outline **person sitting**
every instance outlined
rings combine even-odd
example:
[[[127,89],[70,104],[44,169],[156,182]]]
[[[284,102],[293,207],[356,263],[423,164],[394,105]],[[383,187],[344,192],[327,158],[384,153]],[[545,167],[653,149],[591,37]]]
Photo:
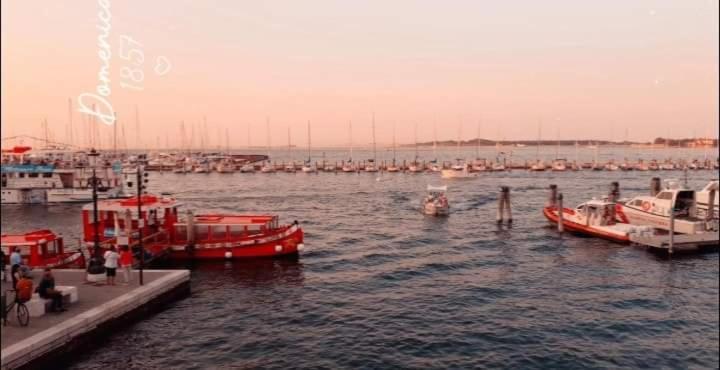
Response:
[[[50,268],[45,268],[43,278],[40,283],[38,287],[38,292],[41,298],[48,299],[52,300],[51,312],[63,312],[67,310],[63,307],[62,296],[61,292],[55,290],[55,280]]]

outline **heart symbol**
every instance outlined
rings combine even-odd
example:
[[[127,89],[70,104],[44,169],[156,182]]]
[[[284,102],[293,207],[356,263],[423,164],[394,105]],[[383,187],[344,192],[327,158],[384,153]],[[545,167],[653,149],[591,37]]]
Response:
[[[156,58],[156,63],[154,68],[154,72],[158,75],[161,76],[167,74],[170,70],[172,66],[167,58],[163,56],[161,56]]]

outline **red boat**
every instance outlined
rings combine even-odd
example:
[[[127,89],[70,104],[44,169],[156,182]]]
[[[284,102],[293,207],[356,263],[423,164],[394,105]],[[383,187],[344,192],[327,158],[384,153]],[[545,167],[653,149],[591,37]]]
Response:
[[[191,211],[186,211],[184,216],[179,215],[179,208],[183,205],[174,198],[145,195],[140,198],[142,213],[138,218],[138,197],[98,201],[99,231],[102,246],[115,245],[130,245],[139,260],[138,238],[141,234],[147,262],[166,256],[172,259],[226,259],[296,255],[304,248],[302,231],[297,222],[287,225],[280,225],[278,216],[268,215],[227,215],[223,214],[193,215]],[[83,209],[84,241],[88,247],[92,247],[95,234],[92,212],[94,207],[89,203]]]
[[[63,238],[55,234],[49,230],[39,230],[23,234],[2,234],[0,240],[0,244],[6,256],[6,263],[8,263],[10,254],[14,248],[18,248],[23,259],[23,263],[32,268],[79,268],[81,269],[85,267],[85,259],[83,255],[80,251],[70,252],[65,252],[64,247]]]
[[[563,218],[562,223],[565,230],[573,233],[586,235],[604,239],[623,244],[630,244],[632,234],[653,234],[653,229],[646,226],[640,226],[623,223],[617,223],[612,216],[612,209],[616,207],[614,203],[598,200],[592,200],[579,205],[575,209],[563,208],[562,212]],[[555,225],[560,222],[558,208],[553,206],[543,208],[543,213],[550,222]]]

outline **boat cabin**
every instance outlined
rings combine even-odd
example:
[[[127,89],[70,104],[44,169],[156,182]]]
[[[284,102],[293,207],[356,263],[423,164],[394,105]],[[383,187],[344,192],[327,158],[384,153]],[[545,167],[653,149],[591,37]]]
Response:
[[[626,206],[638,209],[658,215],[670,217],[670,210],[674,210],[676,217],[694,217],[696,214],[696,208],[695,191],[681,187],[677,182],[672,181],[668,181],[665,185],[664,189],[654,196],[637,196],[626,203]]]
[[[15,248],[18,248],[24,263],[30,266],[45,266],[47,260],[60,257],[64,254],[64,246],[62,237],[57,236],[51,230],[40,230],[22,234],[2,234],[0,241],[0,246],[8,259],[4,262],[9,263],[9,256]]]
[[[122,199],[112,199],[98,201],[98,228],[101,243],[111,243],[116,242],[120,244],[131,245],[134,239],[138,238],[140,229],[142,230],[143,239],[152,237],[154,241],[165,240],[172,237],[174,229],[173,225],[178,220],[178,209],[182,204],[173,198],[150,195],[143,195],[139,201],[137,197]],[[82,211],[83,239],[87,246],[93,245],[95,234],[95,224],[93,220],[93,203],[84,205]],[[142,214],[138,215],[138,202],[140,202]]]
[[[615,203],[602,200],[592,200],[578,205],[574,211],[577,216],[583,220],[584,220],[586,225],[603,226],[611,225],[615,224]]]
[[[173,244],[206,244],[230,242],[238,241],[259,236],[280,228],[278,216],[262,215],[264,216],[244,215],[193,215],[189,212],[183,221],[177,222],[173,225],[172,240]]]

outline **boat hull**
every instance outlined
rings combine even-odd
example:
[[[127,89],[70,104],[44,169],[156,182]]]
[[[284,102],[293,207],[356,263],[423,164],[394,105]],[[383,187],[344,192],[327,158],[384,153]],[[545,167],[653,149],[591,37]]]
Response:
[[[625,233],[614,233],[599,229],[595,227],[575,222],[565,217],[571,217],[575,214],[573,210],[564,207],[563,212],[563,225],[564,229],[570,232],[596,237],[622,244],[630,244],[630,237]],[[556,207],[546,207],[542,210],[544,215],[552,224],[557,225],[559,221],[558,213]]]
[[[234,242],[203,243],[199,243],[193,246],[183,245],[175,245],[170,248],[170,258],[180,260],[221,260],[255,258],[266,258],[296,255],[304,248],[304,234],[301,228],[293,226],[282,233],[273,236],[269,236]]]

